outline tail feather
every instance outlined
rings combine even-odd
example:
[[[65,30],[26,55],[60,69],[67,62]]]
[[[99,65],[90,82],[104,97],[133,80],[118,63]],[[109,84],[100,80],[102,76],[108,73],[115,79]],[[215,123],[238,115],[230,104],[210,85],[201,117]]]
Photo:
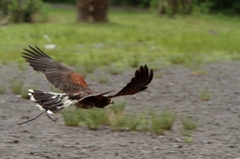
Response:
[[[46,113],[52,114],[57,112],[63,109],[68,106],[73,105],[77,102],[77,101],[69,99],[69,97],[67,94],[63,93],[63,94],[61,93],[45,92],[37,90],[33,90],[29,89],[29,93],[30,99],[36,103],[38,104],[36,106],[40,108],[40,110],[45,110],[48,112]]]

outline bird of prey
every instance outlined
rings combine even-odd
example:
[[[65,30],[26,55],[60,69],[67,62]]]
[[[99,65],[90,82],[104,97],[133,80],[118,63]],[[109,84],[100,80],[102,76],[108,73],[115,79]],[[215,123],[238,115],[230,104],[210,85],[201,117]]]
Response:
[[[35,47],[29,46],[29,49],[23,49],[26,51],[22,53],[22,56],[29,64],[34,70],[44,75],[47,81],[54,87],[60,90],[63,93],[58,93],[48,92],[37,90],[29,90],[29,95],[31,100],[35,102],[40,109],[43,110],[49,114],[53,114],[69,106],[74,105],[80,108],[88,109],[93,107],[102,108],[110,104],[114,104],[112,98],[128,95],[132,95],[137,93],[146,89],[148,84],[152,81],[153,77],[153,70],[148,68],[147,65],[141,66],[136,71],[134,76],[128,84],[118,92],[113,94],[113,91],[97,92],[89,88],[82,75],[55,61],[36,46]]]

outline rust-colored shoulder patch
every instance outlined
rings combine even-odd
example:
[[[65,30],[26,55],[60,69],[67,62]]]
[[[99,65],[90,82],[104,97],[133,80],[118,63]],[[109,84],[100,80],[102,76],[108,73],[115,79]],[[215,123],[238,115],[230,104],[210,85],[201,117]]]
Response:
[[[75,72],[71,74],[71,80],[74,84],[79,85],[86,87],[88,87],[88,86],[85,81],[83,76],[82,75]]]

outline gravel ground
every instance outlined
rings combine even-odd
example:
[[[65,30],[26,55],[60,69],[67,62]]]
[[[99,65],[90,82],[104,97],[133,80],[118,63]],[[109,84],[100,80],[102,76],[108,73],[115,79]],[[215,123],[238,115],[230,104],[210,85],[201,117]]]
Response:
[[[18,68],[11,65],[5,66],[1,66],[0,73],[1,85],[7,88],[6,92],[0,95],[0,158],[34,159],[55,158],[61,159],[98,158],[111,158],[163,159],[232,159],[240,157],[240,106],[240,62],[232,61],[224,61],[226,62],[208,63],[201,67],[205,74],[195,75],[193,70],[179,66],[173,66],[155,71],[156,76],[162,75],[161,79],[155,77],[147,90],[134,96],[124,97],[115,100],[115,102],[127,100],[127,111],[134,111],[152,109],[159,111],[167,108],[177,113],[178,116],[172,130],[166,132],[164,136],[160,136],[156,134],[148,132],[111,131],[108,127],[103,126],[95,132],[84,127],[70,127],[64,126],[61,114],[52,115],[53,118],[57,118],[59,122],[51,122],[47,117],[43,116],[32,122],[19,126],[8,127],[11,125],[34,117],[40,113],[31,101],[20,98],[10,92],[10,86],[14,80],[24,80],[23,89],[31,88],[32,86],[36,89],[49,91],[49,85],[41,75],[36,73],[29,68],[25,71],[18,70]],[[135,71],[131,68],[120,75],[111,75],[100,69],[89,75],[87,81],[92,89],[101,91],[105,90],[120,89],[129,81]],[[181,135],[182,124],[179,116],[185,115],[192,115],[199,123],[197,129],[191,134],[192,142],[185,142],[186,136]],[[199,96],[199,92],[207,87],[211,93],[211,97],[209,101],[202,101]],[[110,80],[105,84],[98,84],[97,78],[102,76],[107,76]]]

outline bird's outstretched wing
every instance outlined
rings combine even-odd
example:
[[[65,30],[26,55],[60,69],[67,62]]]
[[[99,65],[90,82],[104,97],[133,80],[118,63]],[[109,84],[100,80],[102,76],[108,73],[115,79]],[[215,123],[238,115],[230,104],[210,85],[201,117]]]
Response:
[[[153,72],[152,68],[150,71],[147,66],[148,65],[143,65],[145,66],[140,66],[138,70],[136,70],[135,75],[131,80],[124,88],[114,95],[110,95],[107,97],[111,98],[119,96],[130,95],[136,94],[137,93],[146,89],[148,84],[152,81],[153,77]]]
[[[43,74],[50,83],[56,88],[65,93],[74,93],[78,92],[93,93],[93,92],[88,86],[85,81],[83,76],[82,75],[75,72],[59,63],[55,61],[36,46],[34,48],[30,46],[28,47],[31,49],[23,49],[27,52],[23,52],[22,55],[32,68],[36,71]]]

